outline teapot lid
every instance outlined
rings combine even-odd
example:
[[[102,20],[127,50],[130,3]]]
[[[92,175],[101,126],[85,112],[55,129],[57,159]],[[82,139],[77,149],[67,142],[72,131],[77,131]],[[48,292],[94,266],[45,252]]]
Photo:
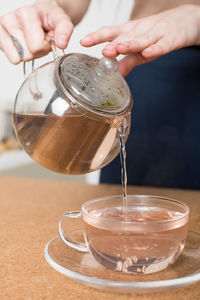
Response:
[[[61,57],[58,62],[57,69],[56,78],[64,93],[69,97],[69,94],[73,96],[72,102],[76,102],[85,108],[90,110],[90,111],[105,115],[121,115],[130,110],[132,105],[130,90],[125,80],[117,70],[118,68],[118,63],[116,59],[111,59],[104,57],[100,59],[83,54],[73,53]]]

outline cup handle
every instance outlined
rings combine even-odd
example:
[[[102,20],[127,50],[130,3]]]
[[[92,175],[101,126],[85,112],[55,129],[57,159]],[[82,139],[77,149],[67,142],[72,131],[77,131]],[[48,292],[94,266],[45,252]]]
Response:
[[[74,227],[73,225],[73,229],[69,230],[70,224],[72,228],[72,220],[82,219],[82,215],[80,211],[70,211],[72,212],[67,212],[63,214],[62,218],[59,222],[58,226],[59,232],[59,234],[64,243],[65,243],[72,248],[82,252],[88,252],[88,249],[85,243],[83,243],[75,239],[73,239],[72,234],[75,233],[82,231],[80,227],[77,228],[77,224],[76,223]]]

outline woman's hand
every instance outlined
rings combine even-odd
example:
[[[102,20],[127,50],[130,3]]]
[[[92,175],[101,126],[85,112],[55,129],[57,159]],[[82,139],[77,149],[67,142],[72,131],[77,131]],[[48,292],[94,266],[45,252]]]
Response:
[[[66,48],[67,45],[73,30],[73,25],[70,19],[63,9],[57,5],[56,1],[51,0],[43,1],[37,1],[35,5],[23,7],[16,10],[1,17],[0,18],[0,49],[4,52],[11,63],[16,64],[20,63],[22,61],[28,61],[46,54],[51,50],[50,45],[46,39],[46,35],[53,35],[56,46],[62,49]]]
[[[148,17],[128,22],[122,25],[118,26],[104,27],[95,32],[91,33],[81,40],[81,44],[86,47],[88,47],[105,42],[109,42],[102,51],[103,55],[107,57],[115,57],[122,54],[127,56],[121,60],[119,64],[119,70],[122,75],[125,76],[136,66],[153,60],[171,51],[184,47],[195,45],[200,45],[200,5],[184,5],[179,7]]]

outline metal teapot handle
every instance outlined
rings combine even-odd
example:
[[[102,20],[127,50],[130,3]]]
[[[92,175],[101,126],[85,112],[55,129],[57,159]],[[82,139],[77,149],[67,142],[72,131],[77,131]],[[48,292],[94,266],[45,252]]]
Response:
[[[23,72],[25,79],[27,75],[26,67],[27,65],[25,61],[23,61]],[[31,62],[32,66],[32,73],[34,70],[34,65],[35,63],[34,58]]]
[[[46,37],[46,41],[50,43],[54,58],[55,61],[58,57],[59,57],[56,46],[55,45],[55,41],[54,37],[51,33],[51,31]],[[65,54],[64,50],[63,49],[63,54]]]
[[[46,37],[46,41],[50,43],[54,58],[55,61],[58,57],[59,57],[56,46],[55,45],[55,41],[53,36],[51,35],[47,35]],[[27,64],[24,60],[23,63],[23,73],[25,78],[27,75],[27,73],[26,68]],[[32,73],[34,70],[35,60],[33,59],[31,63],[32,63]],[[63,55],[65,55],[65,51],[63,50],[62,49]]]

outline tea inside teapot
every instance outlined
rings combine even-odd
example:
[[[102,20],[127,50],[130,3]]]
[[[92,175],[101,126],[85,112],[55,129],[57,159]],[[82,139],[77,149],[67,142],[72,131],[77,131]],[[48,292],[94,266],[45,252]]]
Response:
[[[115,63],[108,64],[104,61],[82,54],[66,55],[35,70],[23,83],[16,97],[13,118],[14,126],[19,142],[32,159],[41,165],[53,171],[65,174],[81,174],[90,172],[101,168],[107,164],[117,156],[120,150],[120,146],[117,133],[119,124],[123,125],[124,139],[126,140],[128,136],[130,127],[130,110],[132,105],[132,101],[128,87],[125,81],[118,72],[112,70]]]

